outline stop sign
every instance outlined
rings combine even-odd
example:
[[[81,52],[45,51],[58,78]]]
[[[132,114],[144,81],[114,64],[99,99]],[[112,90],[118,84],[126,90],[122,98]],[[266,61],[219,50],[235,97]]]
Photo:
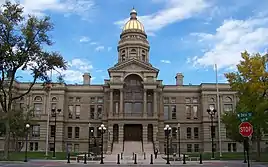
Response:
[[[247,122],[242,122],[239,126],[239,133],[244,137],[248,137],[252,135],[253,133],[253,125],[252,127],[251,123]]]

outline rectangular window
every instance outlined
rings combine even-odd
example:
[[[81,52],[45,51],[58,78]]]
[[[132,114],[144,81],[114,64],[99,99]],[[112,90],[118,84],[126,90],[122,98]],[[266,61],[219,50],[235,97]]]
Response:
[[[153,110],[152,103],[150,102],[147,103],[147,108],[148,116],[153,116]]]
[[[38,151],[38,146],[39,148],[38,143],[39,142],[35,142],[34,145],[34,151]]]
[[[231,151],[236,152],[237,152],[237,148],[236,143],[232,143],[233,150]]]
[[[199,129],[200,128],[196,127],[194,129],[194,139],[199,139]]]
[[[40,137],[40,125],[33,125],[32,128],[32,137]]]
[[[94,105],[90,105],[90,119],[96,119],[94,118],[95,114],[95,106]]]
[[[55,134],[56,130],[55,125],[50,125],[50,137],[55,137]]]
[[[77,153],[79,152],[79,144],[74,144],[74,152]]]
[[[177,119],[176,116],[176,105],[172,105],[174,106],[171,106],[172,114],[172,119]]]
[[[72,127],[68,127],[68,132],[67,135],[68,133],[68,138],[72,138]]]
[[[187,152],[192,152],[192,144],[187,144]]]
[[[72,152],[72,144],[71,143],[67,143],[67,152]]]
[[[193,106],[193,117],[194,119],[198,119],[198,106],[194,105],[196,106]]]
[[[73,107],[73,105],[69,105],[68,108],[68,116],[71,120],[73,116],[74,105]]]
[[[56,109],[57,105],[56,103],[51,103],[51,109]]]
[[[102,115],[103,109],[102,105],[98,105],[97,108],[97,117],[98,119],[102,119]]]
[[[75,108],[75,117],[76,119],[80,119],[80,112],[81,106],[80,105],[76,105]]]
[[[189,127],[187,127],[187,139],[191,139],[191,128]]]
[[[91,97],[91,99],[90,97],[91,103],[95,103],[96,102],[96,98],[95,97]]]
[[[215,130],[216,127],[215,126],[211,126],[211,137],[214,138],[215,138],[216,134],[215,135],[216,128]]]
[[[142,113],[143,109],[142,103],[134,103],[134,111],[132,112],[137,113]]]
[[[165,105],[164,108],[164,118],[165,120],[169,120],[169,106]]]
[[[186,117],[187,119],[191,119],[191,106],[187,105],[186,106]]]
[[[168,104],[169,102],[169,98],[168,97],[164,97],[163,100],[164,104]]]
[[[79,138],[80,127],[79,129],[79,127],[75,127],[75,138]]]
[[[114,106],[114,114],[118,114],[119,112],[119,102],[115,102],[113,108]]]
[[[193,98],[193,103],[198,103],[198,98],[196,97]]]
[[[228,143],[228,152],[231,152],[232,151],[232,147],[231,149],[232,146],[232,143]]]
[[[173,127],[172,128],[172,139],[177,139],[177,128]]]
[[[229,112],[233,111],[233,105],[231,104],[224,104],[224,112]]]
[[[54,144],[53,143],[49,143],[49,149],[50,151],[54,151]]]
[[[76,102],[81,102],[81,98],[80,97],[76,97]]]
[[[34,143],[32,142],[30,142],[29,150],[32,151],[34,150]]]
[[[68,98],[69,102],[73,102],[74,100],[74,98],[72,97],[70,97]]]
[[[191,103],[191,98],[185,98],[185,103]]]
[[[101,136],[101,132],[98,128],[97,130],[97,137],[100,138]]]
[[[194,152],[199,152],[199,144],[194,144]]]
[[[132,103],[125,103],[124,106],[124,112],[127,113],[131,113],[132,111]]]
[[[99,103],[103,103],[103,97],[98,97],[97,102]]]
[[[171,102],[172,104],[176,103],[176,97],[171,97]]]
[[[39,117],[41,115],[42,107],[42,103],[34,103],[34,111],[33,116],[35,117]]]

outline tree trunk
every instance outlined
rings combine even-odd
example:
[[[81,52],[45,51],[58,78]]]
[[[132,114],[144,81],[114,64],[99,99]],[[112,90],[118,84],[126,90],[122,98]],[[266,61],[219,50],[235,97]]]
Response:
[[[261,139],[258,135],[257,137],[256,143],[257,145],[257,150],[256,157],[256,161],[260,161],[261,157],[261,146],[260,145]]]
[[[9,148],[10,134],[10,126],[8,118],[5,122],[5,126],[6,132],[5,136],[4,151],[4,155],[3,159],[6,160],[10,159],[9,158]]]

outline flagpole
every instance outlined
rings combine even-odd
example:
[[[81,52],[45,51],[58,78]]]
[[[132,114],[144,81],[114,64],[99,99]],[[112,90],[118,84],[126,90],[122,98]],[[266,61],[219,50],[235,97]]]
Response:
[[[49,88],[48,92],[47,107],[46,106],[47,112],[47,120],[46,135],[46,146],[45,155],[48,156],[48,152],[49,138],[49,131],[50,115],[50,110],[49,112],[50,106],[49,108],[50,104],[51,94],[51,88],[53,87]],[[50,75],[50,79],[51,83],[50,84],[52,84],[52,71],[51,69]],[[52,85],[48,85],[50,86]]]
[[[218,129],[219,143],[219,147],[220,157],[222,157],[222,150],[221,135],[221,113],[220,104],[219,93],[218,78],[218,71],[217,64],[215,64],[216,81],[216,87],[217,101],[218,117]]]

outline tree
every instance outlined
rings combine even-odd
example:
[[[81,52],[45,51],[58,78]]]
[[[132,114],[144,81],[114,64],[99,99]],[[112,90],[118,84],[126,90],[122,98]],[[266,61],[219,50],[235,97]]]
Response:
[[[51,83],[50,78],[48,75],[48,71],[55,70],[57,71],[66,69],[66,62],[60,54],[56,52],[49,52],[44,49],[45,46],[50,46],[53,44],[48,33],[54,28],[48,17],[39,18],[29,15],[26,17],[23,12],[23,8],[18,4],[13,4],[6,0],[6,3],[1,6],[0,15],[0,91],[0,103],[4,114],[11,115],[14,101],[28,94],[36,83],[38,81],[46,83]],[[17,89],[16,85],[17,79],[17,72],[23,70],[28,70],[32,76],[32,80],[29,84],[29,86],[26,91],[19,94],[15,93]],[[5,118],[5,129],[6,133],[5,138],[4,155],[4,159],[8,159],[8,149],[10,137],[10,120]]]
[[[253,116],[251,120],[254,127],[254,132],[253,137],[255,138],[257,145],[257,160],[260,159],[260,143],[262,138],[262,134],[267,132],[268,124],[267,126],[268,116],[268,73],[267,69],[268,61],[268,54],[262,55],[259,54],[249,55],[246,51],[241,54],[242,58],[240,62],[237,66],[237,72],[226,73],[225,75],[232,89],[232,90],[236,91],[239,99],[238,105],[240,110],[235,112],[253,112]]]

